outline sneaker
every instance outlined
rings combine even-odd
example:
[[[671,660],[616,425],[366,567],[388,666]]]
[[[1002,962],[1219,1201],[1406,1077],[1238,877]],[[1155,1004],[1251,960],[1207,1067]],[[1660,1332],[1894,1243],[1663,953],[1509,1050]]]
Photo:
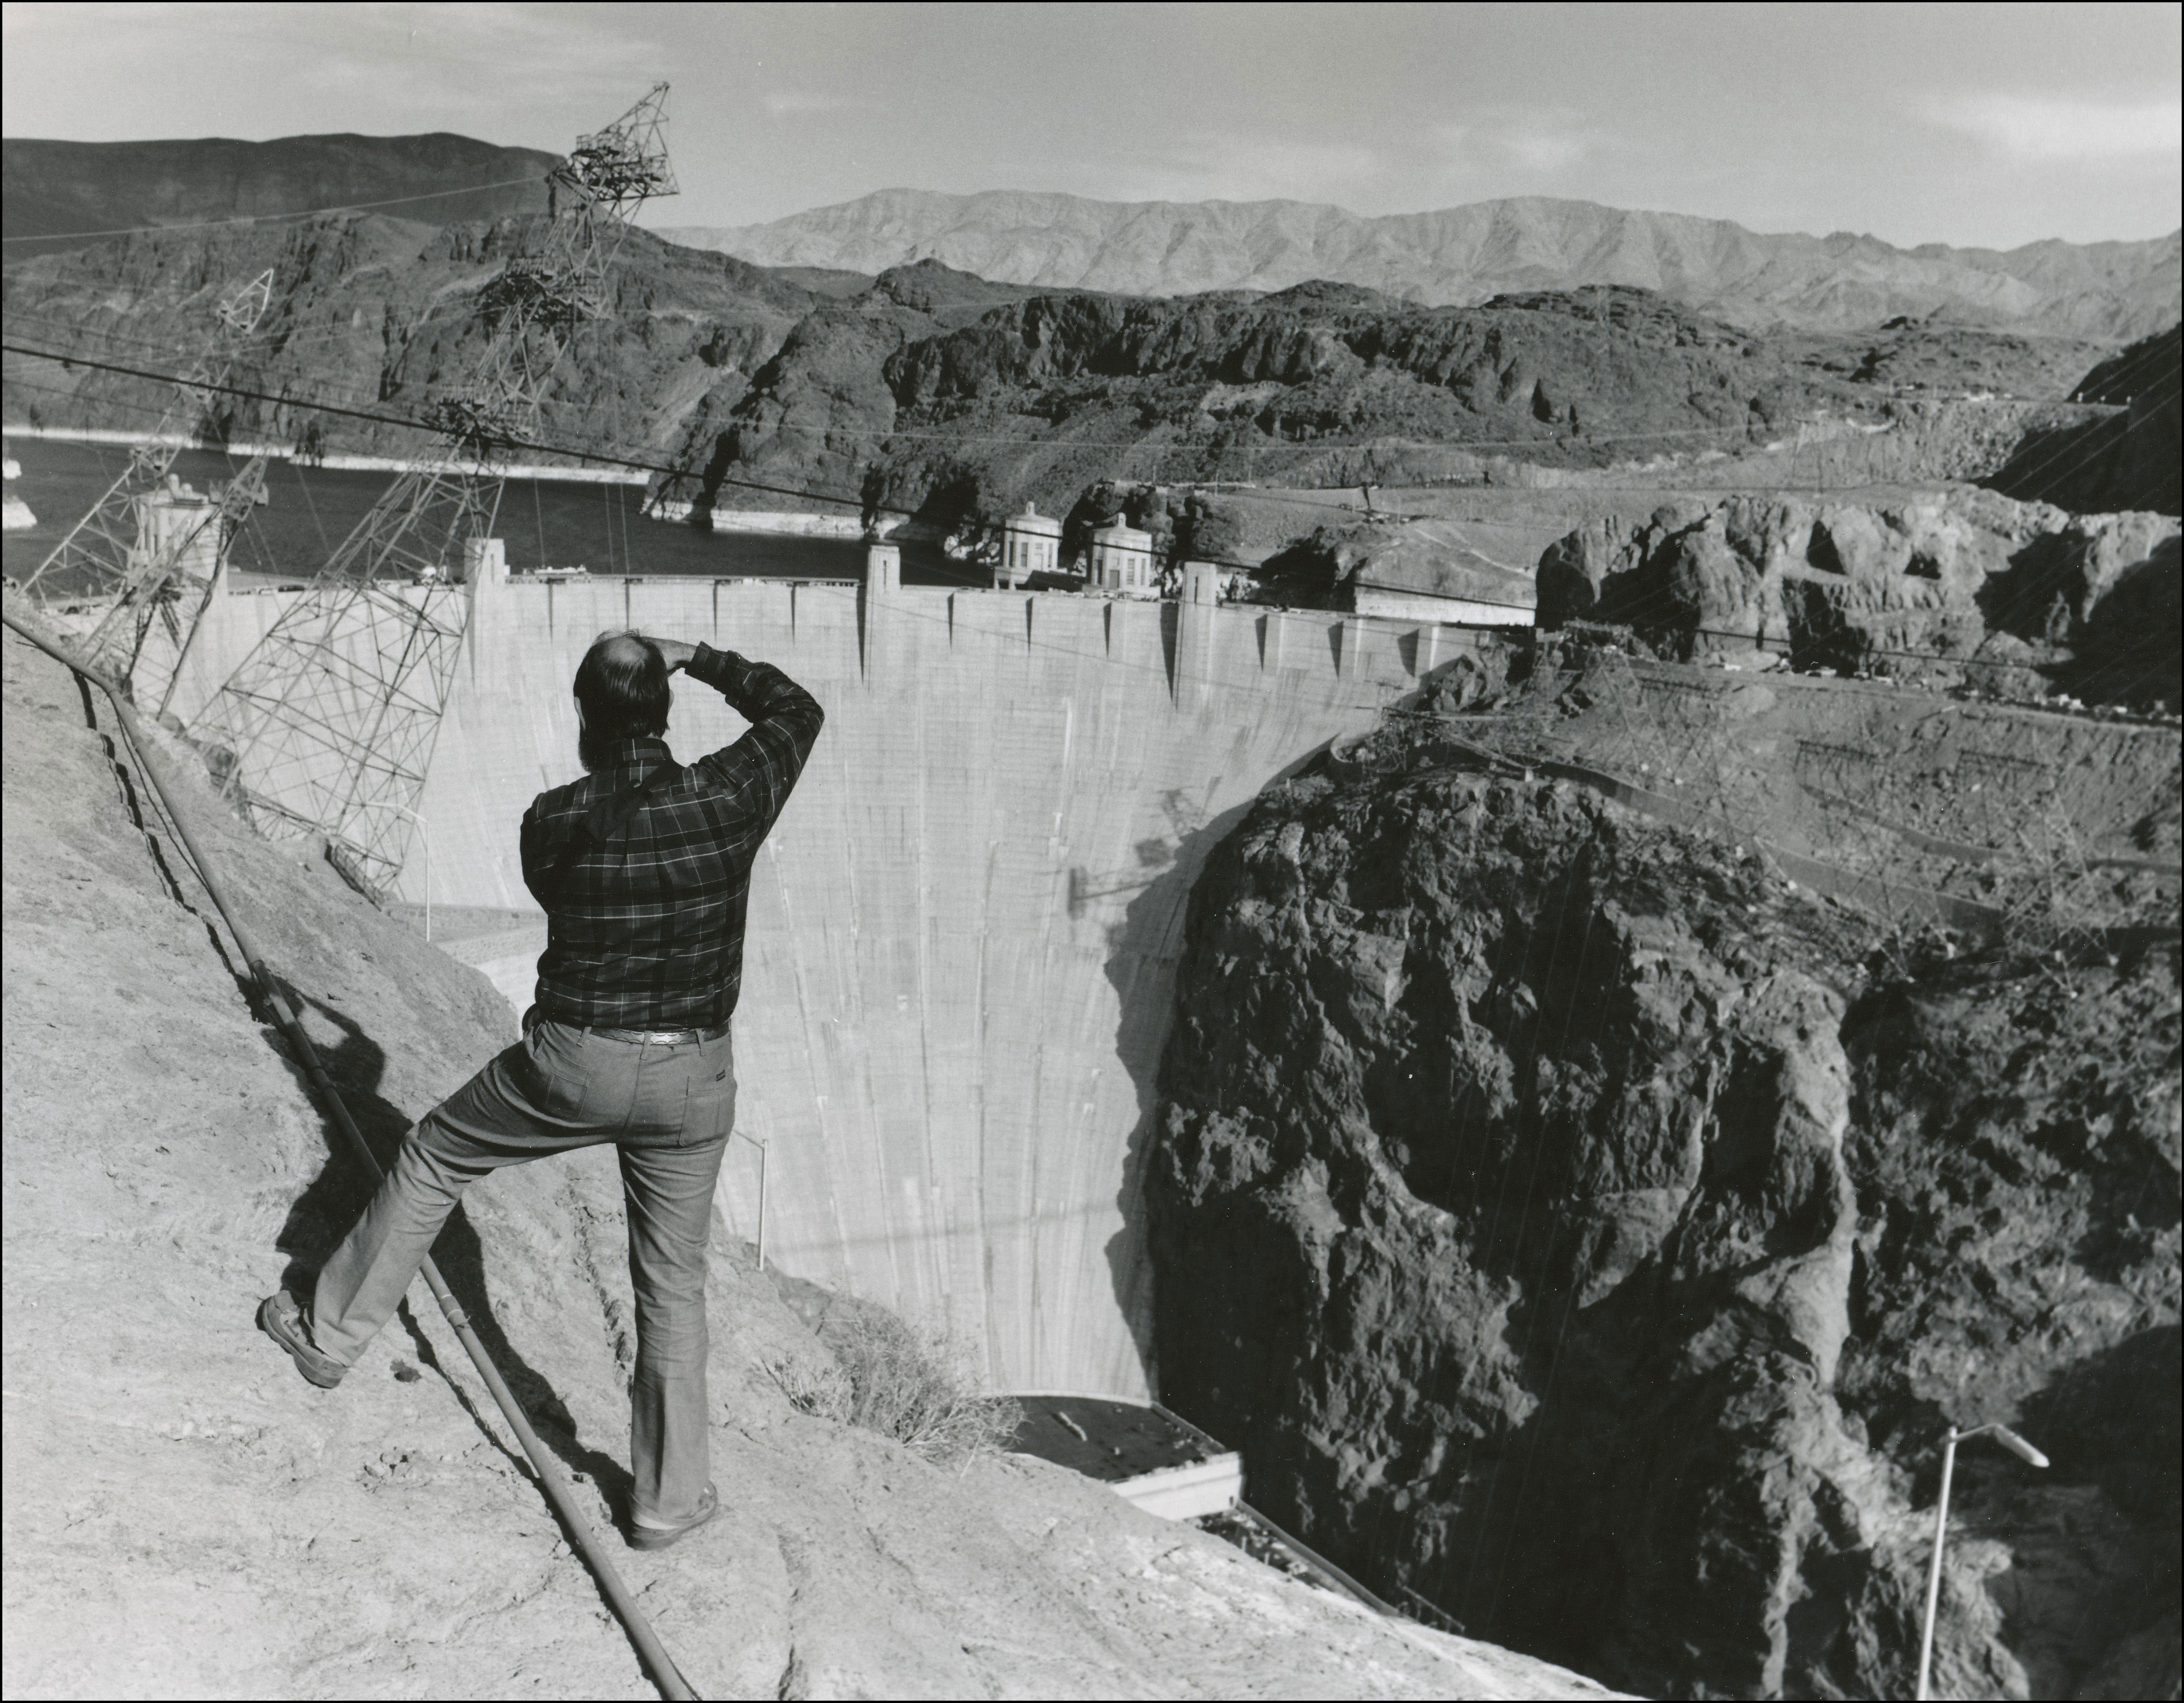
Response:
[[[630,1547],[641,1550],[657,1550],[669,1547],[690,1532],[710,1521],[720,1512],[716,1488],[710,1482],[702,1493],[698,1511],[688,1519],[674,1526],[655,1526],[641,1522],[632,1515],[627,1541]]]
[[[332,1389],[339,1383],[348,1368],[316,1349],[310,1339],[309,1327],[295,1298],[284,1288],[262,1301],[256,1316],[259,1327],[290,1354],[299,1372],[315,1387]]]

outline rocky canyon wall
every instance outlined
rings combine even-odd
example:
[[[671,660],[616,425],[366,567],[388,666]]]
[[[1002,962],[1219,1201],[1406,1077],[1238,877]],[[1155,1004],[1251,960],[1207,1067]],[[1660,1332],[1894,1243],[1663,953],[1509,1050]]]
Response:
[[[1871,956],[1878,928],[1798,891],[1752,854],[1643,821],[1572,787],[1423,767],[1372,778],[1303,778],[1268,793],[1210,858],[1191,907],[1147,1178],[1165,1397],[1244,1450],[1253,1499],[1397,1600],[1658,1696],[1908,1695],[1942,1429],[1998,1417],[2025,1426],[2056,1458],[2047,1477],[1967,1451],[1942,1622],[1941,1695],[2174,1695],[2178,1234],[2177,961],[2174,950],[2073,967]]]

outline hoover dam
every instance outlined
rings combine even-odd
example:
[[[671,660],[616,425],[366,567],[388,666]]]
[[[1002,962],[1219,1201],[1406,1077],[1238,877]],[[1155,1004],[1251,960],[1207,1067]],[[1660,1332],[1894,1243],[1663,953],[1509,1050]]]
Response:
[[[518,823],[532,795],[577,773],[571,676],[596,634],[621,627],[706,642],[776,663],[816,695],[829,719],[810,765],[755,872],[736,1045],[739,1133],[766,1145],[767,1258],[790,1273],[882,1302],[972,1347],[989,1388],[1146,1396],[1158,1389],[1138,1166],[1171,1012],[1185,899],[1206,852],[1256,793],[1341,736],[1355,733],[1479,635],[1417,621],[1210,604],[1104,600],[1060,593],[683,578],[479,579],[458,672],[421,797],[434,904],[534,910],[520,874]],[[191,721],[294,595],[265,590],[215,597],[186,659],[172,708]],[[669,739],[684,761],[733,739],[744,725],[716,697],[680,684]],[[721,1205],[738,1234],[757,1235],[760,1164],[755,1145],[733,1145]],[[543,939],[543,918],[488,971],[519,998]],[[426,861],[412,846],[399,897],[426,899]]]

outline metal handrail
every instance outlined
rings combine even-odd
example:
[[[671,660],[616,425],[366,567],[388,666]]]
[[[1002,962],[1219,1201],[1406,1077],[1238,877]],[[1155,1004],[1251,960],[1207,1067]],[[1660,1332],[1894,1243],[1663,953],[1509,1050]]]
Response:
[[[1946,1435],[1936,1511],[1935,1532],[1925,1599],[1919,1657],[1914,1695],[1919,1703],[1931,1697],[1930,1678],[1941,1589],[1948,1509],[1958,1444],[1990,1433],[2012,1453],[2037,1469],[2049,1466],[2049,1458],[2004,1423],[1992,1422],[1962,1432],[1952,1425]]]

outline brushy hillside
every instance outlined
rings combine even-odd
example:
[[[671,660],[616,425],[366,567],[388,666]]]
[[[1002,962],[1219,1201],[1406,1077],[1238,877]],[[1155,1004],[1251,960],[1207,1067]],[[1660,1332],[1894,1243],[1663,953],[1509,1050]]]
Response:
[[[536,228],[523,220],[439,227],[410,220],[358,214],[261,226],[141,234],[8,266],[3,280],[10,341],[113,364],[169,372],[211,345],[218,301],[266,267],[275,271],[272,303],[230,373],[237,387],[412,419],[467,382],[488,336],[479,294]],[[760,366],[820,298],[758,268],[628,232],[611,271],[608,312],[585,325],[545,394],[546,436],[588,449],[642,456],[679,438],[692,406]],[[3,366],[8,421],[148,431],[171,402],[170,386],[8,353]],[[435,440],[425,432],[231,396],[196,427],[208,435],[391,454],[420,454]]]
[[[236,954],[114,743],[108,710],[12,637],[5,641],[4,1300],[6,1694],[25,1698],[203,1695],[645,1697],[655,1695],[532,1483],[521,1454],[423,1290],[336,1393],[313,1390],[252,1325],[255,1299],[312,1264],[359,1202],[363,1184],[236,976]],[[829,1352],[721,1232],[711,1284],[718,1522],[668,1552],[616,1559],[700,1695],[1600,1696],[1598,1687],[1543,1663],[1378,1617],[1282,1578],[1213,1538],[1141,1515],[1100,1485],[1014,1455],[944,1471],[873,1433],[800,1412],[779,1387],[783,1366],[826,1366]],[[438,1244],[445,1270],[600,1529],[623,1494],[632,1308],[613,1156],[603,1149],[482,1184]],[[189,808],[368,1132],[383,1143],[511,1035],[509,1009],[488,983],[354,896],[313,849],[257,843],[194,781]]]

